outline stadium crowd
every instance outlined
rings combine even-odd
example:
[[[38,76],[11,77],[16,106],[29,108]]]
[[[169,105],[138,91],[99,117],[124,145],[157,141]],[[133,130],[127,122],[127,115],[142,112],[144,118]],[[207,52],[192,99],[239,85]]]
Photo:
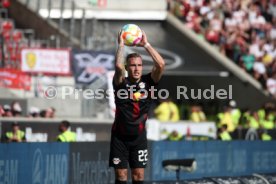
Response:
[[[161,122],[172,122],[170,123],[178,122],[181,120],[187,120],[196,123],[212,121],[215,122],[218,129],[218,137],[221,133],[224,134],[230,134],[230,135],[239,129],[249,129],[251,128],[257,130],[271,130],[276,128],[276,108],[275,104],[271,103],[267,103],[263,105],[263,106],[256,110],[248,109],[239,109],[237,106],[235,101],[231,100],[228,105],[224,106],[223,109],[211,113],[205,112],[203,106],[198,104],[194,104],[188,105],[186,104],[184,108],[175,103],[170,99],[166,100],[162,100],[153,110],[153,114],[151,118],[155,118]],[[23,114],[23,109],[18,101],[14,101],[10,104],[0,105],[0,117],[26,117]],[[30,108],[27,114],[28,118],[55,118],[55,108],[51,107],[41,110],[36,107],[30,107]],[[177,131],[173,131],[168,137],[169,140],[180,140],[184,138],[179,135]]]
[[[186,26],[196,32],[200,38],[206,40],[232,60],[243,69],[252,75],[255,79],[260,81],[270,94],[276,98],[276,0],[175,0],[171,0],[169,8],[175,15],[181,19]],[[215,121],[219,130],[219,135],[223,135],[221,139],[225,138],[229,140],[229,135],[238,128],[271,129],[275,129],[276,125],[276,108],[271,104],[267,104],[257,110],[252,110],[248,109],[244,110],[238,109],[233,103],[226,106],[211,118],[210,114],[204,112],[204,109],[199,105],[188,105],[186,109],[186,116],[174,102],[169,99],[161,102],[154,111],[154,117],[163,122],[177,122],[180,120],[189,120],[196,123],[211,121]],[[23,31],[16,29],[12,20],[4,19],[0,19],[0,25],[1,29],[0,40],[2,41],[0,54],[1,60],[1,67],[6,68],[20,68],[20,53],[23,48],[28,47],[43,47],[37,43],[30,44]],[[0,104],[0,117],[23,117],[23,108],[17,100],[9,104]],[[56,109],[52,107],[45,109],[40,109],[36,107],[29,107],[27,117],[32,118],[54,118]],[[180,140],[182,137],[175,131],[167,137],[170,140]]]
[[[228,105],[224,106],[221,111],[217,111],[215,115],[205,113],[203,107],[197,104],[188,106],[186,109],[187,113],[186,117],[182,115],[184,113],[180,111],[178,106],[173,101],[167,100],[169,101],[162,101],[157,107],[154,111],[156,117],[159,121],[164,122],[177,122],[181,119],[188,120],[192,122],[197,123],[211,121],[215,121],[218,129],[218,138],[224,140],[228,140],[235,131],[239,129],[249,129],[251,128],[260,131],[260,137],[264,140],[271,140],[272,138],[266,132],[267,130],[271,130],[276,128],[276,109],[275,104],[271,103],[266,103],[260,108],[256,110],[248,109],[239,109],[237,106],[235,101],[230,101]],[[168,135],[168,140],[180,140],[184,138],[179,135],[176,130]],[[219,136],[222,135],[222,137]]]
[[[178,17],[185,25],[187,27],[194,31],[200,38],[206,40],[215,47],[222,53],[232,60],[244,70],[249,73],[267,89],[272,96],[276,97],[276,0],[170,0],[168,4],[168,9]]]
[[[14,101],[10,104],[6,104],[2,105],[0,103],[0,117],[24,117],[22,111],[23,111],[22,107],[18,101]],[[56,111],[54,107],[50,107],[45,109],[40,110],[39,108],[35,107],[30,107],[29,111],[27,115],[28,118],[53,118],[55,117],[55,113]]]

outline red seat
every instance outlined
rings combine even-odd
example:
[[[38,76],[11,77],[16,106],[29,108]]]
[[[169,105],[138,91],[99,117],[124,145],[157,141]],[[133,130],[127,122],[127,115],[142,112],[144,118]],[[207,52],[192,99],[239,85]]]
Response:
[[[11,60],[11,61],[16,62],[17,58],[17,55],[15,54],[11,54],[11,58],[10,56]]]
[[[11,36],[10,32],[6,31],[8,32],[3,32],[3,36],[6,43],[7,42],[11,41]]]
[[[2,32],[4,32],[11,31],[14,27],[12,22],[7,20],[7,21],[2,22],[1,29],[2,27]]]
[[[2,7],[7,8],[9,8],[11,3],[10,0],[2,0]]]
[[[7,48],[9,52],[10,53],[14,52],[15,48],[12,42],[9,43],[5,45],[7,45]]]
[[[13,35],[13,40],[16,42],[20,42],[22,39],[23,35],[21,31],[15,30],[14,32],[13,30],[13,34],[12,37]]]

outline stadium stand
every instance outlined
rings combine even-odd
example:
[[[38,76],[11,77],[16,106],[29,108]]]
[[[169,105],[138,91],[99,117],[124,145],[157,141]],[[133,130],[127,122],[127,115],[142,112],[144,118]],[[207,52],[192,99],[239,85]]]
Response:
[[[28,29],[17,29],[16,27],[13,19],[2,17],[0,20],[1,30],[0,28],[2,42],[0,51],[1,63],[2,68],[5,68],[20,69],[21,61],[21,53],[22,49],[27,48],[40,48],[47,47],[47,43],[43,40],[38,40],[33,38],[35,33],[34,30]]]
[[[109,50],[110,48],[114,48],[114,39],[112,39],[115,34],[106,30],[118,30],[117,25],[114,26],[112,22],[102,22],[98,20],[94,19],[91,22],[91,16],[89,13],[90,10],[98,11],[96,7],[90,3],[86,3],[89,1],[81,1],[74,5],[74,1],[69,1],[65,3],[62,10],[61,5],[62,1],[56,1],[51,3],[53,4],[48,4],[44,2],[38,3],[39,1],[34,0],[30,1],[15,1],[16,6],[10,8],[12,16],[18,18],[14,15],[15,7],[24,7],[25,4],[33,13],[37,13],[49,21],[53,20],[56,26],[60,28],[61,32],[67,32],[66,34],[72,36],[81,40],[81,32],[87,33],[85,37],[87,38],[86,43],[86,48],[90,49],[99,50]],[[42,12],[46,11],[49,6],[53,9],[66,12],[68,15],[69,10],[75,9],[76,17],[69,18],[65,16],[62,21],[61,16],[57,17],[57,15],[62,13],[55,13],[55,11],[48,11],[48,14]],[[149,10],[159,12],[164,8],[162,3],[162,5],[155,6],[149,5]],[[78,10],[83,10],[86,6],[86,10],[85,17],[79,16],[78,18]],[[74,34],[70,34],[72,27],[81,27],[77,30],[73,30]],[[86,23],[86,29],[83,30],[83,21],[87,22]],[[164,20],[164,17],[155,17],[155,19],[160,20]],[[71,26],[72,20],[73,18],[76,26]],[[92,35],[89,35],[91,27],[96,31],[92,31]],[[193,5],[191,0],[191,5],[188,4],[182,5],[187,7]],[[147,19],[150,19],[150,15],[153,15],[148,12],[148,16]],[[178,2],[170,1],[177,5],[180,1]],[[107,12],[111,13],[107,5]],[[98,19],[105,19],[99,15]],[[185,63],[187,68],[189,61]],[[43,33],[39,29],[38,33]],[[74,85],[71,81],[69,85]],[[142,9],[142,7],[138,7],[137,9]],[[146,25],[145,24],[145,29],[148,29]],[[30,21],[30,25],[34,21]],[[271,80],[273,84],[273,77]],[[51,33],[47,36],[50,37]],[[170,6],[174,8],[176,6]],[[200,66],[203,63],[199,63]],[[81,102],[83,106],[84,102]],[[43,20],[41,18],[41,23]],[[55,25],[51,23],[50,25]],[[37,104],[32,104],[35,106]],[[45,108],[44,106],[40,108]],[[22,4],[18,3],[21,2]],[[89,114],[89,112],[86,113]]]
[[[276,22],[275,11],[276,3],[274,0],[268,1],[255,1],[251,0],[247,1],[228,1],[190,0],[178,0],[174,1],[170,1],[170,11],[182,20],[185,26],[196,32],[198,36],[216,47],[220,52],[228,57],[245,71],[251,74],[257,80],[261,82],[263,88],[269,89],[267,80],[272,77],[275,72],[276,58],[276,53],[275,28]],[[275,96],[275,93],[269,90],[271,96]]]
[[[57,184],[78,183],[114,184],[114,174],[108,166],[109,142],[114,110],[107,99],[98,100],[81,98],[82,93],[74,93],[66,98],[62,97],[65,88],[79,90],[106,88],[110,85],[113,58],[117,32],[123,24],[131,22],[140,25],[152,39],[150,43],[158,48],[167,61],[165,74],[160,84],[160,88],[170,89],[174,106],[163,107],[159,113],[171,107],[171,113],[166,112],[167,119],[161,122],[154,115],[154,106],[148,123],[149,155],[149,163],[145,173],[146,184],[212,183],[217,184],[275,184],[276,155],[275,146],[276,134],[276,102],[272,97],[275,93],[275,60],[276,56],[275,33],[275,0],[153,0],[36,0],[2,0],[0,27],[1,59],[0,74],[0,136],[3,143],[5,135],[11,134],[11,125],[20,125],[20,130],[25,133],[26,142],[52,142],[39,144],[0,144],[0,183],[53,183]],[[23,71],[21,53],[29,48],[43,50],[64,51],[70,56],[69,65],[70,70],[67,74],[41,72]],[[192,99],[176,99],[176,85],[185,85],[192,89],[208,89],[213,84],[219,89],[226,89],[229,85],[233,85],[233,98],[224,100]],[[191,173],[180,173],[175,181],[175,172],[163,170],[162,161],[170,159],[184,159],[193,157],[199,166]],[[76,133],[77,144],[54,143],[59,133],[58,124],[65,119],[70,121],[72,131]],[[141,52],[145,63],[144,67],[148,73],[152,66],[151,60],[140,48],[127,48],[127,52]],[[7,81],[7,75],[17,77],[17,88],[8,88],[3,81]],[[55,68],[66,68],[63,62]],[[267,95],[262,89],[266,87],[271,95]],[[32,64],[40,61],[31,59]],[[175,18],[170,12],[174,13],[179,19]],[[98,63],[98,57],[104,58]],[[226,141],[208,141],[221,139]]]

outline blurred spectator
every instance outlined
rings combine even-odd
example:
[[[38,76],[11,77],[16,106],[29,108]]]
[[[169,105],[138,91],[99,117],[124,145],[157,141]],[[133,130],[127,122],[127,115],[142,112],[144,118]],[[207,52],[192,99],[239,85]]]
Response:
[[[271,40],[274,40],[274,44],[275,43],[276,35],[276,16],[273,20],[273,22],[269,35]],[[274,45],[274,50],[275,48],[275,44]]]
[[[268,12],[273,16],[271,17],[276,18],[276,0],[270,0],[270,1]]]
[[[3,117],[5,113],[4,109],[3,108],[1,104],[0,107],[0,117]]]
[[[254,111],[249,118],[249,123],[248,121],[249,128],[259,129],[258,128],[260,127],[260,123],[258,113],[255,111]]]
[[[250,31],[250,24],[248,16],[248,13],[244,13],[241,18],[241,22],[236,22],[239,23],[237,28],[239,28],[242,33],[249,33]]]
[[[41,110],[39,114],[40,117],[42,118],[46,118],[46,110]]]
[[[255,79],[259,81],[265,89],[267,77],[276,72],[276,4],[275,0],[243,0],[241,1],[227,0],[228,1],[218,0],[211,1],[207,0],[175,0],[174,8],[176,16],[180,18],[187,27],[195,32],[200,36],[204,35],[204,38],[221,52],[238,64],[246,71],[253,75]]]
[[[237,29],[238,23],[238,21],[233,17],[231,13],[227,14],[226,13],[226,18],[224,19],[224,23],[225,27],[229,32],[233,32]]]
[[[240,64],[243,69],[249,73],[253,73],[253,68],[255,60],[255,56],[253,54],[249,53],[249,50],[247,49],[245,54],[242,55],[240,59]]]
[[[276,99],[276,73],[274,73],[273,76],[268,79],[266,83],[266,86],[270,94],[271,95],[275,97]]]
[[[154,111],[155,115],[157,119],[163,122],[175,122],[180,120],[179,111],[179,110],[176,104],[169,99],[167,99],[162,102],[161,103]]]
[[[272,138],[268,133],[266,129],[262,129],[258,130],[258,133],[261,140],[266,141],[271,141],[272,139]]]
[[[170,134],[170,132],[166,129],[165,128],[161,130],[160,133],[160,137],[162,140],[167,139],[168,139],[168,137]]]
[[[16,117],[21,116],[22,110],[22,109],[19,102],[15,101],[13,103],[12,101],[11,107],[11,111],[13,116]]]
[[[20,127],[18,123],[17,122],[13,122],[15,123],[12,123],[12,130],[8,132],[6,132],[5,137],[7,142],[21,142],[26,141],[25,134],[24,132],[20,130]]]
[[[253,31],[251,37],[253,37],[252,39],[252,43],[249,47],[249,51],[251,55],[252,53],[256,59],[260,61],[261,61],[262,56],[263,58],[264,53],[262,49],[262,48],[264,44],[264,40],[262,39],[258,39],[258,36],[256,35],[257,33],[257,31]]]
[[[232,100],[229,102],[229,106],[231,109],[231,114],[232,120],[234,124],[235,128],[236,127],[239,125],[241,116],[241,112],[239,108],[237,108],[237,106],[236,101]]]
[[[174,6],[173,11],[175,15],[184,21],[186,16],[189,11],[190,8],[188,0],[176,0],[174,4]]]
[[[47,108],[45,111],[45,118],[51,118],[52,113],[52,109],[51,108]]]
[[[40,109],[36,107],[30,107],[29,113],[28,117],[31,117],[36,118],[40,116]]]
[[[222,19],[221,21],[220,17],[218,13],[216,13],[213,18],[209,23],[209,28],[207,32],[206,33],[206,40],[207,40],[211,43],[215,44],[219,44],[220,38],[220,33],[222,30]]]
[[[222,125],[219,129],[219,133],[218,131],[219,136],[218,134],[218,139],[224,141],[231,141],[232,139],[232,138],[228,131],[226,130],[228,129],[226,124]]]
[[[56,112],[55,108],[51,107],[40,111],[40,117],[45,118],[54,118],[55,116],[55,112]]]
[[[45,111],[44,117],[47,118],[54,118],[55,114],[55,108],[51,107],[49,109],[48,107]]]
[[[167,140],[172,141],[178,141],[182,140],[183,136],[182,136],[177,132],[179,131],[173,130],[169,135],[167,139]]]
[[[3,106],[4,112],[3,117],[12,117],[13,115],[11,111],[11,109],[10,105],[6,104]]]
[[[59,126],[59,131],[62,132],[58,135],[57,140],[59,142],[75,142],[76,140],[76,134],[74,132],[70,131],[70,125],[69,121],[65,121],[65,120],[61,122]]]
[[[257,111],[259,120],[261,122],[265,120],[266,113],[266,109],[265,105],[263,106]]]
[[[255,12],[251,12],[251,16],[252,15],[249,20],[252,28],[260,31],[261,30],[262,30],[266,23],[266,22],[265,18],[261,15],[261,13],[259,9],[255,9]]]
[[[248,123],[250,118],[250,115],[251,113],[249,109],[246,109],[242,110],[242,112],[241,119],[239,125],[243,128],[248,128],[249,127]]]
[[[264,64],[260,61],[257,60],[257,62],[256,60],[253,66],[254,74],[255,79],[257,80],[261,80],[262,82],[266,80],[267,79],[266,68]]]
[[[191,107],[191,109],[190,120],[194,122],[199,122],[206,121],[206,117],[204,112],[202,110],[201,106],[200,106],[195,105]]]
[[[50,118],[54,118],[55,116],[56,109],[53,107],[51,107],[47,109],[49,112],[49,116]]]
[[[232,111],[231,107],[227,106],[225,106],[224,109],[225,110],[217,115],[218,119],[218,127],[222,127],[223,125],[227,125],[227,130],[228,132],[232,132],[234,131],[236,127],[231,114],[231,109]]]
[[[274,119],[271,119],[270,116],[270,112],[267,112],[265,115],[265,116],[264,120],[260,121],[261,127],[264,129],[274,129]]]

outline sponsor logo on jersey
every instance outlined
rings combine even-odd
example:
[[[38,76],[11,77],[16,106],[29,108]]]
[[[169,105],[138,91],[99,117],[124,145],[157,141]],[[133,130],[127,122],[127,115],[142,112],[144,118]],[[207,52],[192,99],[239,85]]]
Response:
[[[145,83],[144,82],[140,82],[139,85],[140,89],[144,89],[145,87]]]

